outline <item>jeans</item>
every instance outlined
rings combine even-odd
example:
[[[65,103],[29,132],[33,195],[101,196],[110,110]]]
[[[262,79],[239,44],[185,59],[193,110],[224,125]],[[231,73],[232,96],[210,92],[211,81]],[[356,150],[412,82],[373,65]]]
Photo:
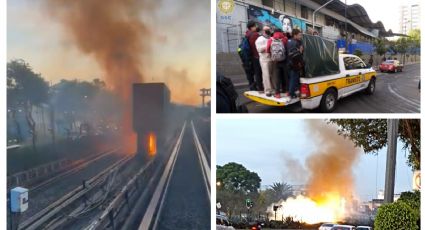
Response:
[[[285,61],[280,61],[282,62],[274,62],[273,65],[273,75],[272,82],[273,86],[277,93],[278,92],[287,92],[288,88],[288,82],[287,65]]]
[[[300,74],[299,71],[296,71],[292,69],[290,69],[289,72],[289,92],[290,96],[296,96],[295,92],[299,87],[300,78]]]

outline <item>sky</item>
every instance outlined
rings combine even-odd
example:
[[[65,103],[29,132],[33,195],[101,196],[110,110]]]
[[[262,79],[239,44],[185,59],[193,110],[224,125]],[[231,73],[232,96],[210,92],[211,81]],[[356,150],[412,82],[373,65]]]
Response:
[[[302,163],[318,146],[315,146],[309,142],[309,138],[305,131],[306,126],[303,120],[287,119],[261,119],[257,118],[243,119],[217,119],[216,144],[217,142],[217,165],[223,165],[230,162],[235,162],[244,165],[248,170],[256,172],[262,180],[262,188],[275,182],[286,182],[293,185],[301,185],[304,181],[291,181],[285,173],[284,166],[284,154],[298,160]],[[386,147],[378,152],[377,156],[370,154],[361,154],[359,161],[354,166],[353,171],[355,182],[356,195],[364,202],[376,197],[376,191],[383,190],[385,181]],[[396,177],[395,193],[411,190],[413,173],[411,169],[406,163],[405,150],[402,149],[399,141],[397,154]]]
[[[93,58],[81,52],[71,39],[66,36],[61,24],[49,15],[43,7],[44,0],[35,1],[31,0],[9,0],[7,6],[7,60],[16,59],[23,59],[33,67],[34,71],[40,73],[48,82],[56,83],[61,79],[70,79],[91,80],[95,78],[102,78],[102,70]],[[140,15],[143,21],[149,24],[158,36],[157,43],[152,44],[153,55],[147,64],[144,71],[147,81],[160,81],[172,73],[184,73],[186,78],[193,82],[196,86],[209,88],[210,82],[210,3],[206,1],[188,0],[183,4],[170,0],[155,1],[161,5],[158,12],[151,18],[144,18]],[[193,89],[193,95],[198,95],[198,88]]]
[[[355,4],[359,4],[363,6],[368,14],[372,22],[382,21],[386,30],[392,29],[393,32],[400,32],[399,24],[400,14],[399,10],[401,5],[408,4],[414,2],[419,2],[416,0],[401,0],[403,1],[397,0],[378,0],[380,1],[374,0],[347,0],[347,5]],[[343,3],[346,0],[342,0]]]

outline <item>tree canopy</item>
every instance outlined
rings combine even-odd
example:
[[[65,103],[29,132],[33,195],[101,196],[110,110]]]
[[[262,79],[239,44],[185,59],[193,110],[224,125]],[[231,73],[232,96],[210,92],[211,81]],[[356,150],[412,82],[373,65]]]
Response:
[[[217,176],[217,180],[222,184],[221,188],[232,191],[240,191],[246,194],[252,193],[256,193],[260,187],[261,180],[257,173],[250,171],[240,164],[232,162],[224,165],[225,166],[217,166],[217,170],[216,172]]]
[[[42,78],[40,74],[34,72],[29,64],[23,60],[19,59],[17,60],[13,60],[7,63],[7,83],[8,105],[9,107],[13,107],[17,105],[22,105],[26,103],[30,103],[32,105],[39,105],[47,101],[48,97],[48,91],[49,87],[47,82]]]
[[[385,45],[385,40],[383,39],[376,39],[375,41],[374,39],[373,45],[374,43],[376,53],[381,56],[385,54],[387,52],[386,43]]]
[[[48,101],[49,85],[41,76],[33,71],[30,65],[23,60],[19,59],[20,60],[13,60],[7,63],[7,93],[8,95],[7,100],[8,108],[14,114],[16,110],[22,108],[25,112],[25,117],[32,139],[32,143],[34,151],[36,150],[36,143],[37,137],[36,122],[33,117],[33,107],[38,106]],[[18,132],[20,133],[20,127],[16,120],[15,114],[13,115],[13,119],[17,125]]]
[[[387,145],[387,119],[331,119],[330,122],[338,125],[338,133],[351,139],[357,147],[362,147],[365,153],[377,153],[377,151],[383,148]],[[400,119],[399,124],[398,133],[399,139],[403,144],[403,149],[408,150],[408,164],[413,170],[420,169],[420,119]]]

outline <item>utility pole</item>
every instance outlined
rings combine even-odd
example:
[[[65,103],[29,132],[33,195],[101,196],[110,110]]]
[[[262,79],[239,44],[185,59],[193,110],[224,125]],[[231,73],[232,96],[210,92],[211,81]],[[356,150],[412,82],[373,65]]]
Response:
[[[398,123],[399,123],[398,119],[387,119],[387,136],[388,140],[387,149],[386,172],[385,179],[384,203],[392,203],[394,199],[395,174],[396,160],[397,143],[398,129]]]
[[[200,88],[200,95],[202,98],[202,107],[205,107],[205,97],[207,96],[211,96],[211,89],[202,88],[201,90]]]

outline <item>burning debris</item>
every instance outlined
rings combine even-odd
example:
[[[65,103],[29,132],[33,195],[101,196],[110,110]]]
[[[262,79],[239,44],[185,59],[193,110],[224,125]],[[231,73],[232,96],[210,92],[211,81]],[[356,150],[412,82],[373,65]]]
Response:
[[[354,185],[352,169],[360,155],[359,149],[355,147],[351,141],[337,134],[336,128],[329,125],[322,121],[314,120],[306,120],[308,128],[305,130],[310,130],[311,140],[317,148],[306,160],[305,165],[308,175],[306,186],[307,193],[305,196],[301,195],[278,202],[278,204],[273,204],[268,208],[268,212],[273,212],[273,206],[279,206],[276,212],[276,218],[280,219],[283,217],[292,217],[296,220],[310,224],[322,222],[335,222],[343,219],[350,210],[349,207],[354,194]]]

